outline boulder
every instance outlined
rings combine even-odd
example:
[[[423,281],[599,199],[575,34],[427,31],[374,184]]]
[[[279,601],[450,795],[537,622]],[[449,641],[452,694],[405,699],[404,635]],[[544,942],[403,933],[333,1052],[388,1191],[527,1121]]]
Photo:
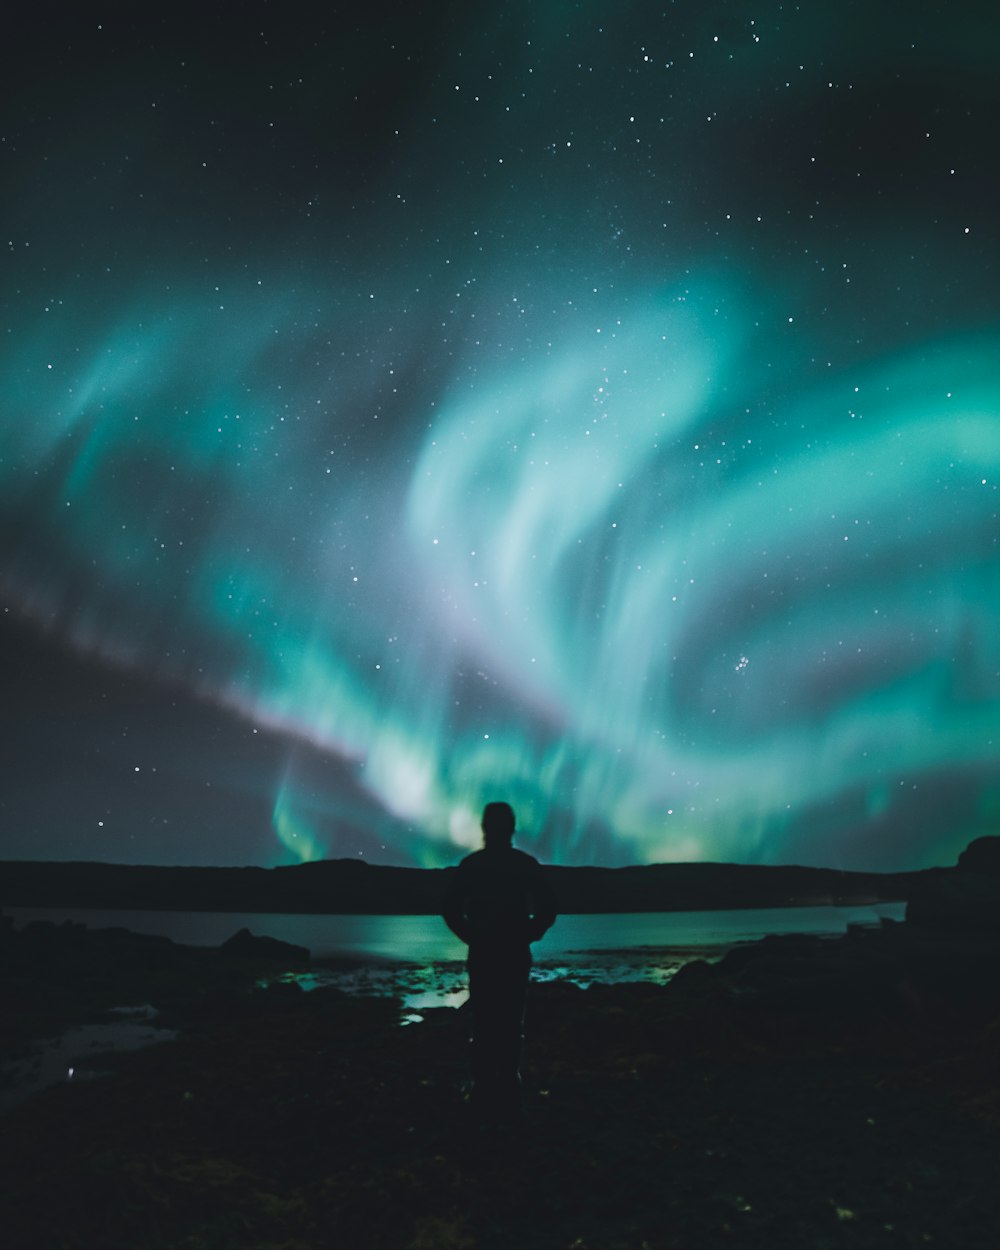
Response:
[[[244,927],[221,945],[222,953],[233,958],[283,963],[288,966],[300,966],[309,963],[311,956],[310,951],[306,948],[266,936],[257,936]]]
[[[925,880],[909,899],[906,910],[906,925],[952,931],[1000,935],[1000,876],[955,869]]]
[[[974,839],[960,855],[958,861],[958,869],[962,872],[975,873],[1000,878],[1000,836],[986,836]]]

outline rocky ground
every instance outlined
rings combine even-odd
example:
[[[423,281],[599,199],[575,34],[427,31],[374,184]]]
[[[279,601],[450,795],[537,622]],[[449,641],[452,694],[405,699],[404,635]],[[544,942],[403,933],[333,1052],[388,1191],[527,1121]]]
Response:
[[[713,1247],[940,1247],[994,1250],[1000,1236],[1000,1189],[995,1182],[1000,1129],[1000,996],[992,938],[896,926],[839,939],[776,938],[731,952],[720,965],[691,964],[668,986],[533,987],[521,1111],[498,1123],[479,1123],[465,1099],[466,1057],[464,1012],[442,1008],[403,1028],[397,1002],[283,985],[253,989],[264,968],[281,966],[281,951],[171,952],[160,941],[35,933],[31,953],[8,944],[3,978],[5,1051],[13,1054],[59,1022],[89,1018],[126,995],[161,1007],[161,1023],[181,1030],[176,1042],[92,1062],[112,1074],[43,1091],[0,1117],[0,1226],[7,1246],[36,1249],[293,1250],[344,1246],[356,1250],[702,1250]]]

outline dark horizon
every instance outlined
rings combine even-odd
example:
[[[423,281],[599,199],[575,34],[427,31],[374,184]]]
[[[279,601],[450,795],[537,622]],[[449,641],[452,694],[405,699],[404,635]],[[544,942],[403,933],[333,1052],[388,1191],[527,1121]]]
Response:
[[[0,863],[0,901],[11,907],[334,914],[441,914],[446,881],[455,879],[456,868],[426,869],[371,865],[353,858],[270,869],[20,862]],[[611,868],[544,865],[541,871],[563,912],[576,914],[732,910],[772,907],[863,904],[906,900],[920,883],[948,871],[936,868],[911,873],[875,874],[796,866],[689,864]]]
[[[358,864],[366,868],[395,870],[420,873],[441,873],[458,866],[460,855],[451,862],[432,866],[369,861],[360,856],[339,856],[302,862],[270,865],[246,863],[178,863],[119,861],[104,859],[42,859],[28,856],[6,857],[0,860],[0,870],[7,864],[36,864],[60,866],[85,865],[142,869],[209,871],[234,871],[249,870],[266,872],[314,868],[318,866],[336,864]],[[606,865],[592,863],[560,864],[545,862],[544,866],[558,871],[577,870],[617,873],[646,869],[671,868],[801,869],[806,871],[831,872],[871,876],[902,876],[955,867],[953,863],[930,864],[915,868],[883,869],[853,869],[821,864],[789,863],[752,863],[730,860],[699,860],[695,861],[660,861]]]

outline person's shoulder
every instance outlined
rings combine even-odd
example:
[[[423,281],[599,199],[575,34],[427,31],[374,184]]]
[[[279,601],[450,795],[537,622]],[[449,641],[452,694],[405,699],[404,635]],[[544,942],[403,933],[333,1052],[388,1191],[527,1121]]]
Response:
[[[511,854],[516,857],[519,865],[528,869],[536,869],[541,867],[540,861],[530,854],[515,848],[511,848]]]
[[[482,861],[484,854],[484,850],[477,850],[462,859],[457,866],[459,870],[467,870],[471,867],[474,871],[477,864]]]

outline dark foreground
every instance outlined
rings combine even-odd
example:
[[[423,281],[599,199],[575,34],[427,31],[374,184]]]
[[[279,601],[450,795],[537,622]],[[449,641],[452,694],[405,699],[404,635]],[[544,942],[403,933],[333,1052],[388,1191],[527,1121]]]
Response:
[[[465,1101],[464,1013],[443,1008],[404,1028],[395,1002],[279,985],[254,991],[251,964],[190,964],[181,982],[147,947],[123,983],[123,938],[113,985],[97,974],[62,977],[54,955],[45,978],[5,981],[6,998],[21,996],[19,1019],[40,1023],[46,1006],[73,1014],[146,989],[183,1035],[175,1042],[96,1063],[114,1074],[45,1091],[0,1117],[0,1224],[5,1245],[16,1248],[301,1250],[342,1246],[357,1250],[702,1250],[709,1247],[949,1247],[964,1250],[1000,1245],[1000,1186],[996,1185],[1000,1124],[1000,1000],[991,943],[921,936],[906,925],[838,940],[782,938],[734,951],[720,966],[690,965],[671,986],[627,985],[581,990],[558,984],[533,987],[522,1112],[499,1124],[478,1124]],[[8,1022],[7,1048],[26,1044]]]

